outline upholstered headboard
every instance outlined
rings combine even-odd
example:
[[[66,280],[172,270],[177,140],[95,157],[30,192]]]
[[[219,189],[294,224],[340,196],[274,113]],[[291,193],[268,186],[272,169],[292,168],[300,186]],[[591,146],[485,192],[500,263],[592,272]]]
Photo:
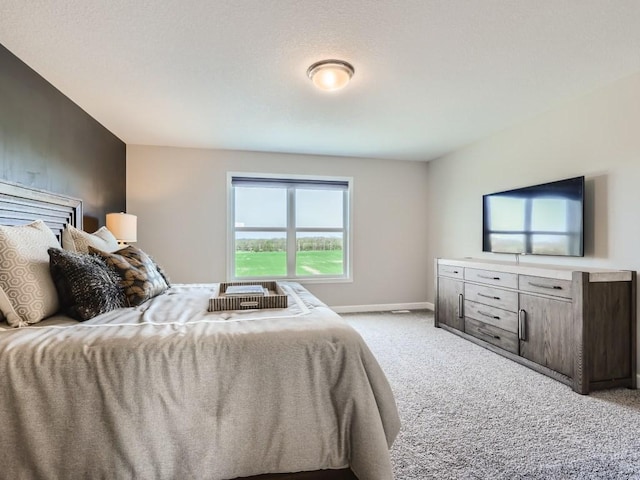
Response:
[[[83,221],[82,203],[80,199],[53,193],[0,180],[0,225],[21,225],[39,219],[43,220],[60,241],[62,231],[67,222],[81,230]]]

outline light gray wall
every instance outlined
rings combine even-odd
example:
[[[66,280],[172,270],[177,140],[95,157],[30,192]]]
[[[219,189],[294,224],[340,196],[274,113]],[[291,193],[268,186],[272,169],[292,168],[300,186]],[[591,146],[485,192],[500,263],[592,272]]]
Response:
[[[640,270],[640,73],[551,110],[543,115],[442,158],[428,163],[427,185],[430,223],[428,242],[429,300],[434,299],[433,257],[486,257],[513,260],[513,255],[482,254],[482,194],[581,175],[586,177],[585,258],[523,257],[522,262],[556,263],[636,270]]]
[[[421,162],[389,161],[369,159],[158,147],[127,145],[127,212],[138,215],[138,245],[153,256],[167,271],[174,282],[214,282],[226,280],[227,217],[227,172],[246,172],[337,176],[353,177],[353,283],[305,284],[308,289],[330,306],[397,304],[425,302],[428,294],[427,253],[427,164]]]

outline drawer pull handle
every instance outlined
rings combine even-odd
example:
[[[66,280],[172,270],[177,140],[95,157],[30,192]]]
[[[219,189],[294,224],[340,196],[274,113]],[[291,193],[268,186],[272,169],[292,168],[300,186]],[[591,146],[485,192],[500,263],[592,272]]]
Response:
[[[481,328],[478,328],[477,331],[481,334],[492,338],[499,341],[500,337],[501,336],[495,335]]]
[[[480,310],[478,310],[478,313],[482,315],[496,320],[500,320],[500,317],[484,312]]]
[[[519,340],[526,341],[526,312],[524,309],[520,309],[518,313],[518,336]]]
[[[489,298],[495,300],[500,300],[500,297],[488,295],[481,293],[476,294],[481,297]]]
[[[562,286],[556,285],[548,285],[531,282],[528,282],[530,286],[541,288],[557,290],[562,290],[563,288]]]
[[[479,274],[478,277],[481,278],[493,280],[500,280],[500,277],[494,276],[483,275]]]
[[[240,306],[243,307],[258,307],[258,302],[256,301],[243,301],[245,302],[240,302]]]
[[[463,318],[463,294],[459,294],[458,301],[458,318]]]

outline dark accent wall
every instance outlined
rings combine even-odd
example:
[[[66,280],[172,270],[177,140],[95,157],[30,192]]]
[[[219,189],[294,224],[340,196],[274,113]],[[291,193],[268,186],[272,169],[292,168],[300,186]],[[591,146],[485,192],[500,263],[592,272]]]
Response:
[[[0,177],[4,180],[54,192],[69,195],[82,199],[85,219],[84,229],[90,231],[100,225],[104,225],[106,212],[126,211],[126,145],[78,106],[0,44]]]

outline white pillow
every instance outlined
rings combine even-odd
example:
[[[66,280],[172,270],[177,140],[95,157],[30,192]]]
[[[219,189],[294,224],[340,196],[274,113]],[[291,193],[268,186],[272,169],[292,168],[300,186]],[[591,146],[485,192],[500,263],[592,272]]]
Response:
[[[121,248],[115,237],[106,227],[102,227],[92,234],[85,232],[67,224],[62,233],[62,247],[66,250],[83,253],[89,253],[89,245],[97,249],[111,253]]]
[[[9,325],[14,326],[24,326],[35,323],[55,313],[59,306],[57,292],[50,273],[48,247],[60,248],[60,244],[53,233],[41,219],[29,224],[20,226],[0,226],[0,307]]]

